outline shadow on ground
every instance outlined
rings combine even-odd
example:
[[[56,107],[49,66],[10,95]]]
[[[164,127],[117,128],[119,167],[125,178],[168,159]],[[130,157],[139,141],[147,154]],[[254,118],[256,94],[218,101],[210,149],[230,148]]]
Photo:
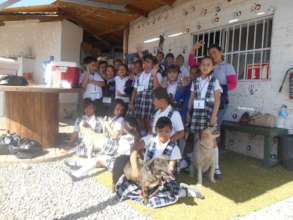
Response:
[[[252,159],[247,157],[230,152],[223,153],[221,160],[221,165],[223,173],[223,176],[221,180],[218,180],[216,184],[211,184],[206,176],[203,181],[203,185],[224,196],[232,200],[237,203],[246,202],[244,201],[250,200],[264,193],[280,186],[289,182],[293,181],[293,173],[286,170],[280,165],[270,168],[266,168],[263,166],[261,161]],[[196,179],[191,178],[187,175],[181,175],[177,177],[179,182],[186,182],[190,184],[196,184]]]

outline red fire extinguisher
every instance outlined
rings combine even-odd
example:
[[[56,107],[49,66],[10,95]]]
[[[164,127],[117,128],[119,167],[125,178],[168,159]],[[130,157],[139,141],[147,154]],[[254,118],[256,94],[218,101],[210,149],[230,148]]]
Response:
[[[281,86],[280,87],[279,92],[281,92],[283,88],[285,82],[288,76],[289,76],[289,98],[292,99],[293,99],[293,68],[291,68],[287,70],[282,82]]]

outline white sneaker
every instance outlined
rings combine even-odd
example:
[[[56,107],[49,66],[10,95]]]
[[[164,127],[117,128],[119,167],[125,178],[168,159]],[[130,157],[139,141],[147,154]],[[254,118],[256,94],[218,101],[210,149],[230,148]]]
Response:
[[[216,169],[215,172],[216,175],[222,175],[222,173],[220,169]]]
[[[65,165],[71,168],[77,168],[77,164],[76,161],[72,160],[65,160],[64,163]]]

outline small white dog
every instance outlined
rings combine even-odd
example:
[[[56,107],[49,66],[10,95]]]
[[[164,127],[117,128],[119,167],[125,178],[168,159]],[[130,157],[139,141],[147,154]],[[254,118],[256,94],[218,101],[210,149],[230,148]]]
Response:
[[[195,167],[197,170],[197,174],[198,180],[197,185],[202,185],[202,173],[208,171],[209,169],[209,178],[212,183],[215,183],[214,175],[215,173],[215,164],[214,153],[214,149],[216,146],[216,138],[220,136],[220,133],[215,129],[217,128],[211,128],[211,127],[202,131],[201,138],[202,139],[195,144],[192,156],[192,160],[190,168],[190,174],[193,178],[195,175]]]
[[[91,127],[87,126],[85,126],[85,122],[83,121],[81,121],[79,125],[80,129],[80,132],[83,138],[83,141],[87,150],[87,156],[88,158],[92,158],[93,154],[94,151],[98,152],[102,150],[107,141],[107,138],[104,127],[103,129],[103,133],[96,133]],[[109,123],[105,120],[101,119],[99,119],[104,126],[105,123]]]

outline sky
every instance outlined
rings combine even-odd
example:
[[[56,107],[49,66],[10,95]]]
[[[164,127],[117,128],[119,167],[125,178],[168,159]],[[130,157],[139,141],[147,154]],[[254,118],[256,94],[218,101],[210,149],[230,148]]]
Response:
[[[21,0],[21,1],[10,6],[9,8],[14,7],[30,6],[41,5],[45,5],[50,4],[56,1],[54,0]],[[7,0],[0,0],[0,4],[6,1]]]

